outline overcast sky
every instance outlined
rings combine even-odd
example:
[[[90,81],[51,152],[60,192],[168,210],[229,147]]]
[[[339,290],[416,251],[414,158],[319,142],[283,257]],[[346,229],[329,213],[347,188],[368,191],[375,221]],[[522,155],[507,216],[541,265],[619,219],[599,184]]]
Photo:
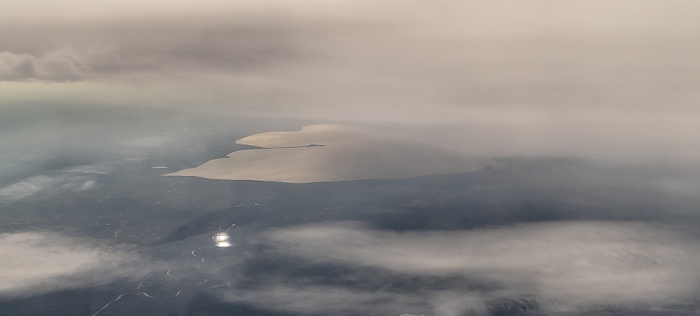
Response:
[[[700,4],[693,1],[421,1],[149,1],[79,1],[12,1],[4,4],[0,19],[0,106],[11,104],[79,103],[91,106],[110,104],[166,107],[234,115],[316,119],[320,123],[333,120],[435,122],[460,126],[439,137],[450,140],[452,135],[469,133],[494,140],[476,150],[496,154],[538,153],[567,154],[586,152],[614,156],[624,153],[640,156],[670,153],[692,159],[698,156],[693,135],[697,135],[700,65]],[[494,142],[515,150],[510,152],[492,148]]]
[[[12,258],[0,262],[0,298],[90,287],[98,295],[85,298],[92,314],[127,290],[130,298],[108,308],[138,308],[132,301],[183,309],[200,290],[219,293],[218,301],[293,313],[443,315],[490,312],[488,304],[508,304],[510,298],[531,299],[545,310],[607,307],[696,306],[700,251],[697,232],[670,225],[681,221],[695,227],[700,167],[700,1],[686,0],[430,0],[151,0],[5,0],[0,7],[0,209],[0,248]],[[209,237],[236,222],[230,235],[236,246],[217,252]],[[162,174],[285,182],[339,181],[317,185],[193,179]],[[571,159],[520,159],[523,155],[592,158],[594,162]],[[472,172],[488,165],[496,169],[443,177],[434,174]],[[425,176],[410,180],[342,181]]]

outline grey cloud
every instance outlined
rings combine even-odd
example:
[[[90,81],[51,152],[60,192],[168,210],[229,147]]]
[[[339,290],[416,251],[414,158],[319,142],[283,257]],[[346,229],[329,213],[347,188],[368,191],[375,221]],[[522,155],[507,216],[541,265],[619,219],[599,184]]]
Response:
[[[139,258],[136,254],[124,249],[102,247],[89,241],[59,236],[51,233],[41,232],[21,232],[23,233],[0,234],[0,247],[3,251],[3,259],[0,263],[0,269],[4,272],[0,276],[0,297],[9,297],[25,295],[31,295],[59,290],[98,284],[103,284],[119,278],[136,278],[146,273],[148,269],[135,265]]]
[[[86,190],[92,188],[95,184],[94,180],[82,177],[75,177],[69,178],[62,176],[34,176],[0,188],[0,197],[5,201],[16,201],[26,199],[41,194],[46,194],[55,193],[55,191],[65,189],[75,191]]]
[[[87,64],[98,78],[109,77],[115,84],[140,84],[140,89],[123,93],[138,100],[170,106],[206,106],[207,110],[233,114],[332,119],[410,120],[477,120],[517,110],[549,124],[563,118],[577,118],[582,114],[604,120],[610,117],[653,120],[660,111],[692,112],[697,96],[699,47],[692,40],[698,37],[698,5],[673,0],[661,6],[652,1],[623,1],[615,6],[601,0],[581,4],[538,1],[527,5],[509,0],[506,5],[485,1],[441,1],[437,4],[414,1],[388,1],[381,4],[301,1],[297,10],[287,10],[288,6],[279,4],[229,8],[189,14],[183,9],[178,15],[136,14],[138,7],[123,14],[109,14],[103,19],[38,20],[17,18],[0,22],[0,37],[5,51],[40,56],[58,47],[113,47],[117,53]],[[636,14],[630,15],[627,8],[634,8]]]
[[[519,299],[502,299],[497,296],[513,293],[494,293],[488,294],[455,290],[420,291],[419,293],[394,292],[383,289],[373,290],[354,290],[341,287],[310,285],[278,285],[263,286],[253,290],[247,289],[239,289],[222,294],[221,300],[229,302],[248,304],[270,310],[314,315],[319,313],[339,315],[384,315],[419,316],[432,315],[441,316],[478,315],[493,315],[503,311],[508,311],[508,304],[519,304]],[[523,312],[515,308],[514,312]]]
[[[83,56],[73,49],[69,49],[56,50],[37,56],[29,54],[16,54],[8,51],[0,52],[0,80],[11,81],[42,80],[45,81],[75,81],[82,80],[92,75],[92,69]]]
[[[423,316],[427,315],[444,316],[475,315],[493,315],[502,310],[504,306],[495,306],[505,302],[499,302],[497,297],[487,297],[483,294],[449,290],[441,291],[428,291],[418,294],[400,293],[383,290],[372,291],[350,290],[339,287],[319,286],[280,286],[263,287],[257,291],[240,291],[224,294],[224,301],[252,304],[274,310],[307,314],[325,313],[339,315],[395,315],[401,312],[400,316]]]
[[[36,177],[32,177],[5,187],[0,190],[0,194],[6,199],[20,200],[31,196],[43,190],[47,186],[51,186],[53,179],[43,176],[38,176]]]
[[[12,202],[35,197],[41,197],[52,196],[58,193],[67,191],[76,192],[84,191],[93,189],[97,184],[97,176],[107,174],[111,171],[108,166],[98,165],[84,165],[62,170],[52,174],[34,176],[0,187],[0,202]]]
[[[462,297],[473,295],[476,299],[467,304],[446,293],[440,296],[433,292],[433,302],[445,301],[434,306],[462,305],[477,309],[495,299],[511,297],[533,297],[539,306],[548,310],[582,309],[613,304],[624,306],[651,306],[678,303],[695,297],[699,271],[693,263],[700,257],[700,250],[691,236],[671,227],[662,227],[649,224],[594,222],[560,222],[471,231],[404,233],[377,231],[350,224],[310,225],[302,227],[275,231],[267,235],[276,252],[300,257],[313,262],[339,263],[359,267],[374,267],[414,275],[459,275],[494,281],[502,290],[483,293],[467,291]]]
[[[124,73],[143,73],[153,70],[156,66],[145,63],[142,58],[126,58],[121,50],[114,45],[98,42],[88,44],[80,48],[72,47],[70,42],[55,43],[55,46],[26,51],[20,47],[15,50],[0,52],[0,81],[15,81],[24,82],[29,81],[52,82],[72,82],[90,80],[97,80],[101,78],[113,76]]]
[[[157,85],[170,81],[188,80],[212,73],[223,73],[235,76],[238,71],[248,72],[271,63],[292,59],[295,54],[294,43],[298,33],[294,27],[269,23],[233,21],[225,17],[215,16],[206,20],[184,17],[179,18],[157,17],[153,19],[133,18],[111,19],[98,22],[69,20],[57,25],[34,21],[17,22],[34,41],[27,41],[13,33],[0,34],[5,39],[4,46],[6,50],[0,54],[0,81],[72,81],[110,79],[129,84],[142,81],[145,75],[149,83],[157,77]]]
[[[157,136],[146,136],[123,140],[119,142],[122,145],[129,147],[152,148],[160,147],[164,146],[167,142],[171,140],[169,135],[161,135]]]
[[[74,167],[67,168],[62,171],[75,174],[95,174],[102,175],[109,174],[112,170],[111,166],[96,164],[90,165],[82,165]]]
[[[15,51],[8,51],[0,52],[0,81],[15,81],[24,82],[29,81],[52,82],[71,82],[91,80],[97,80],[126,73],[147,73],[157,69],[158,64],[150,64],[145,61],[149,56],[131,58],[124,56],[123,50],[114,45],[97,42],[89,44],[79,49],[64,43],[55,43],[63,46],[38,49],[28,53],[19,53]]]
[[[425,299],[417,296],[378,291],[379,292],[366,292],[327,286],[302,286],[278,285],[263,288],[253,291],[234,291],[224,294],[223,299],[230,302],[238,302],[263,306],[268,309],[307,314],[317,314],[354,315],[358,314],[371,315],[392,315],[396,310],[413,311],[424,311]]]

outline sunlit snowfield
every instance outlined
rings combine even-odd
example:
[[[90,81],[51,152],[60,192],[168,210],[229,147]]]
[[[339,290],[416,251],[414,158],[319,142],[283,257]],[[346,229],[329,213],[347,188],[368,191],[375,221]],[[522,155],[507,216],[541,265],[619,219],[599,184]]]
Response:
[[[68,3],[7,3],[0,12],[0,299],[0,315],[297,315],[695,315],[700,313],[700,164],[700,117],[697,87],[700,83],[700,4],[681,1],[494,2],[490,1],[315,1],[91,2],[79,0]]]

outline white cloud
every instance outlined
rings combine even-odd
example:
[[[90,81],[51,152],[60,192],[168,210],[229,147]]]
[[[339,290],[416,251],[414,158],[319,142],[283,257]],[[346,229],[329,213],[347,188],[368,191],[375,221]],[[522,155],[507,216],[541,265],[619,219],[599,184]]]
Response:
[[[380,3],[360,1],[208,1],[204,4],[180,2],[163,6],[161,1],[145,4],[114,1],[96,3],[79,0],[80,5],[66,6],[43,0],[39,11],[35,2],[14,4],[0,12],[0,33],[5,51],[0,72],[2,78],[53,80],[91,79],[78,84],[2,83],[7,92],[0,95],[6,105],[21,102],[66,102],[140,104],[186,108],[225,114],[327,120],[374,120],[384,122],[452,121],[459,133],[441,134],[430,127],[423,130],[435,138],[447,135],[457,145],[506,155],[606,153],[605,157],[658,156],[663,159],[681,156],[697,161],[696,131],[700,46],[691,44],[698,35],[698,4],[687,1],[623,1],[611,6],[606,0],[581,3],[464,1],[384,1]],[[60,49],[69,46],[79,48],[116,47],[103,53]],[[37,17],[49,14],[51,19]]]
[[[155,148],[164,146],[171,138],[167,136],[146,136],[142,137],[138,137],[124,140],[119,143],[130,147],[145,148]]]
[[[79,174],[95,174],[104,175],[109,174],[112,170],[112,168],[108,166],[100,164],[93,164],[89,165],[83,165],[64,169],[65,172]]]
[[[700,248],[694,238],[673,228],[633,223],[587,222],[560,222],[470,231],[398,233],[372,230],[352,224],[312,225],[275,231],[269,234],[269,241],[278,252],[318,262],[332,262],[349,265],[380,268],[398,273],[439,276],[456,275],[493,282],[501,287],[500,293],[458,293],[464,289],[443,293],[433,293],[433,304],[436,315],[460,314],[447,311],[471,309],[482,309],[487,300],[500,297],[530,296],[536,298],[540,307],[552,310],[572,309],[614,304],[643,306],[681,302],[696,296],[697,284],[700,279],[700,270],[695,263],[700,259]]]
[[[111,173],[111,168],[103,165],[84,165],[65,169],[53,174],[33,176],[16,182],[0,188],[0,202],[6,201],[12,202],[40,196],[50,196],[57,193],[69,191],[76,192],[85,191],[93,189],[98,185],[96,176]]]
[[[478,170],[495,163],[487,158],[463,155],[449,149],[418,143],[409,138],[390,134],[376,130],[334,125],[316,125],[304,127],[301,131],[260,133],[243,138],[236,143],[266,148],[237,151],[229,154],[228,158],[212,160],[198,167],[167,174],[169,176],[193,176],[214,179],[275,181],[297,183],[353,180],[363,179],[416,177],[424,175],[457,173]]]
[[[69,82],[96,79],[101,76],[110,75],[137,70],[145,71],[149,68],[144,66],[141,59],[135,59],[131,60],[123,58],[116,46],[93,43],[89,44],[87,48],[78,49],[63,43],[59,48],[49,48],[35,52],[22,53],[7,51],[0,51],[0,81],[15,81],[22,82],[29,81],[52,82]]]
[[[418,296],[392,293],[379,291],[375,292],[363,291],[357,291],[329,286],[296,286],[277,285],[279,286],[265,287],[256,291],[232,291],[223,296],[225,300],[232,302],[242,302],[255,304],[269,309],[309,314],[344,315],[362,314],[367,315],[391,315],[397,310],[419,310],[424,309],[425,299]]]
[[[6,51],[0,52],[0,80],[15,81],[35,80],[58,81],[72,81],[81,80],[91,75],[92,70],[83,56],[73,49],[67,48],[49,52],[40,56],[36,56],[29,54],[17,54]]]
[[[61,179],[52,178],[47,176],[34,176],[7,186],[0,188],[0,197],[6,200],[20,200],[28,198],[43,191],[56,187],[60,183],[62,182]]]
[[[143,275],[145,270],[134,265],[138,258],[134,253],[91,244],[84,240],[59,236],[54,234],[39,232],[25,232],[21,233],[0,234],[0,248],[3,254],[3,260],[0,260],[0,296],[13,296],[34,294],[89,285],[106,283],[115,279],[129,276],[136,277]]]

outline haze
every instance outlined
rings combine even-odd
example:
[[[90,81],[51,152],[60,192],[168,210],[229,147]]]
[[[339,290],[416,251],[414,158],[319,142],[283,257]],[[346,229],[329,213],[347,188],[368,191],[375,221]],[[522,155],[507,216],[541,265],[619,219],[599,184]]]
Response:
[[[696,315],[700,311],[697,260],[700,255],[700,107],[700,2],[680,0],[502,1],[337,0],[63,1],[5,1],[0,10],[0,249],[0,314],[17,315],[405,315]],[[229,227],[231,247],[217,247],[211,237]]]

